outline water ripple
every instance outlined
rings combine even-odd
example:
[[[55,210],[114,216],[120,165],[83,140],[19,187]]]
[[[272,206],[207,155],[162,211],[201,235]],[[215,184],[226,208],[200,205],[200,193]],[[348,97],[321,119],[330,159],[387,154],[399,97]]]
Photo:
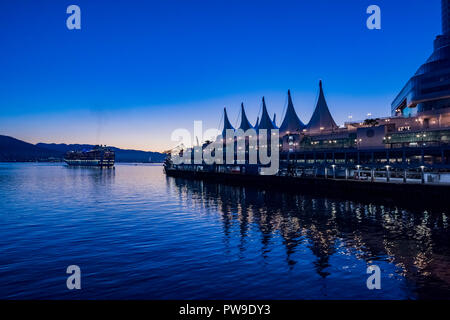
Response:
[[[0,164],[0,288],[0,298],[15,299],[210,299],[387,299],[450,298],[450,262],[448,212],[435,212],[339,199],[320,198],[305,195],[263,191],[255,189],[170,178],[163,175],[161,166],[117,165],[114,171],[43,164]],[[69,291],[65,286],[67,265],[78,264],[82,271],[82,290]],[[366,267],[371,264],[377,264],[382,271],[382,290],[368,290],[366,286]]]

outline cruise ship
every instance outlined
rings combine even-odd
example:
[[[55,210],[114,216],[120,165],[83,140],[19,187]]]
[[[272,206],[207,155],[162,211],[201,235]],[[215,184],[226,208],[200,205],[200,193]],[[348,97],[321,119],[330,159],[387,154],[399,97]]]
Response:
[[[115,162],[115,153],[108,147],[99,145],[90,150],[74,151],[70,151],[65,154],[64,161],[70,166],[84,166],[107,167],[113,167]]]
[[[437,36],[434,42],[434,52],[408,81],[391,104],[391,115],[381,118],[370,118],[356,122],[347,122],[342,126],[338,126],[332,116],[326,100],[323,82],[319,82],[318,97],[313,115],[308,122],[302,122],[294,107],[290,91],[287,92],[287,108],[282,122],[278,125],[275,118],[270,118],[264,97],[262,99],[262,113],[253,126],[247,117],[242,103],[240,125],[234,127],[229,120],[226,109],[223,114],[222,137],[230,130],[253,130],[259,135],[260,130],[279,130],[280,161],[277,176],[287,176],[319,179],[352,180],[404,184],[423,184],[450,185],[450,0],[442,0],[442,35]],[[248,149],[238,151],[235,145],[236,153],[245,152],[245,162],[239,162],[237,156],[235,163],[207,165],[193,162],[195,151],[187,149],[174,151],[176,155],[191,151],[193,161],[181,164],[174,164],[169,156],[164,168],[168,175],[182,175],[182,172],[197,172],[203,177],[217,173],[248,176],[260,174],[261,165],[250,165],[248,161]]]

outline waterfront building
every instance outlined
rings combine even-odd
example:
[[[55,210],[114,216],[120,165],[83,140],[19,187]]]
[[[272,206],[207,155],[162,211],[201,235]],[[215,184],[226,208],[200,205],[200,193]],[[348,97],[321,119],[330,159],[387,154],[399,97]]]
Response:
[[[422,66],[421,65],[414,75],[406,84],[392,103],[392,115],[411,116],[409,115],[419,116],[424,112],[450,108],[450,0],[441,0],[442,12],[442,35],[438,35],[434,41],[434,51]]]
[[[264,96],[262,100],[262,112],[253,128],[249,121],[241,103],[241,123],[239,127],[245,131],[252,128],[256,129],[258,145],[270,143],[271,137],[270,130],[279,129],[280,167],[280,174],[321,176],[327,178],[331,174],[333,178],[346,177],[366,178],[374,181],[380,176],[388,182],[395,178],[405,182],[409,179],[418,179],[422,182],[450,182],[450,12],[450,0],[442,0],[442,21],[443,35],[436,37],[434,53],[408,82],[392,104],[392,115],[384,118],[369,118],[364,120],[345,123],[339,128],[332,116],[325,97],[322,80],[319,84],[319,94],[313,114],[306,125],[299,118],[293,104],[290,89],[288,93],[288,100],[286,112],[279,128],[275,124],[275,115],[272,121],[269,115]],[[245,161],[237,161],[229,167],[235,172],[249,173],[248,156]],[[222,137],[224,137],[227,129],[234,129],[224,108]],[[246,136],[245,150],[237,145],[235,138],[235,152],[248,155],[250,145]],[[262,141],[259,136],[261,128],[268,131],[268,140]],[[220,168],[226,171],[228,167]]]

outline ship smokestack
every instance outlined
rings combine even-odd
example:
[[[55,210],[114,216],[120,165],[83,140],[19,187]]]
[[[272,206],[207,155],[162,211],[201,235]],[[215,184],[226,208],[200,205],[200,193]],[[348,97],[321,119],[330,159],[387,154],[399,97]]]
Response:
[[[441,4],[442,24],[442,31],[443,35],[450,35],[450,0],[441,0]]]

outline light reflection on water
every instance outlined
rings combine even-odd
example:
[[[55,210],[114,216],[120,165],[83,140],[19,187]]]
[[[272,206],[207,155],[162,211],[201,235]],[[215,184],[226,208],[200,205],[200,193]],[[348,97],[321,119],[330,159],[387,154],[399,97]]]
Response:
[[[266,299],[365,299],[450,298],[450,264],[448,212],[405,208],[382,204],[278,192],[164,177],[161,166],[117,165],[116,170],[102,170],[91,168],[70,168],[59,165],[27,164],[0,164],[0,253],[0,298],[111,298],[188,299],[203,298]],[[68,291],[65,286],[65,268],[71,264],[80,265],[82,272],[82,291]],[[368,290],[366,286],[366,267],[371,264],[377,264],[382,270],[382,290]]]

